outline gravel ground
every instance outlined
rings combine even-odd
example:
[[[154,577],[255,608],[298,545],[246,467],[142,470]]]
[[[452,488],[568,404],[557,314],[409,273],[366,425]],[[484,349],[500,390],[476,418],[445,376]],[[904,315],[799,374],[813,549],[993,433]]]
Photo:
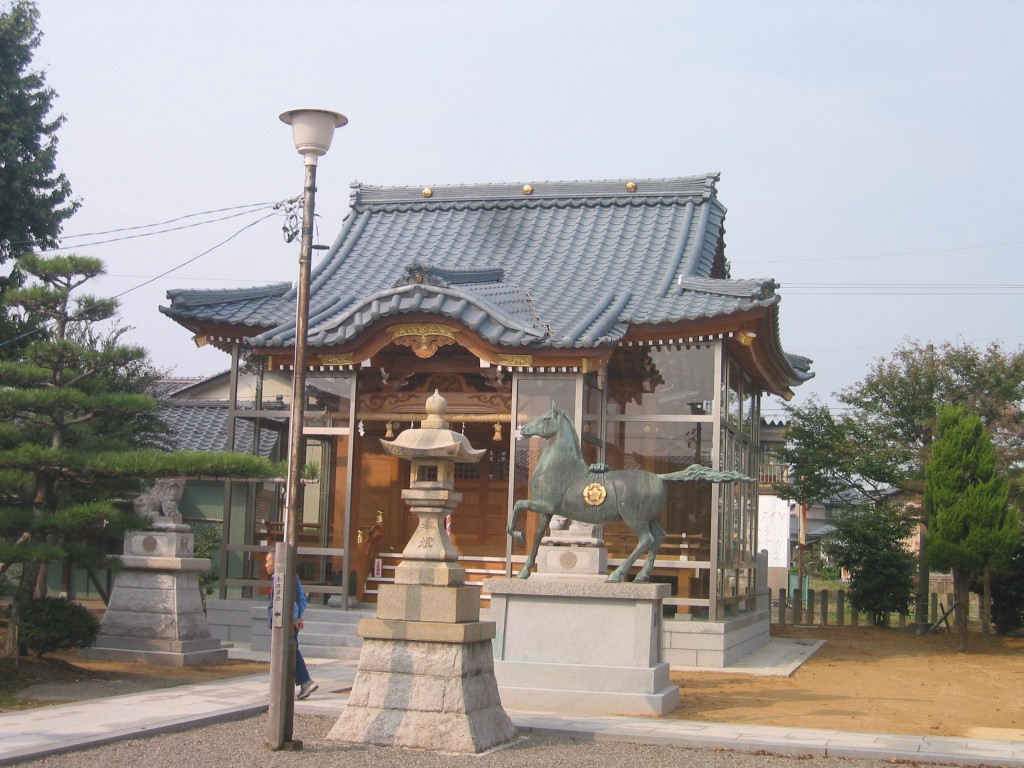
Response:
[[[235,767],[358,768],[516,768],[618,768],[632,765],[647,768],[766,768],[892,768],[892,762],[880,760],[859,760],[805,756],[784,756],[767,752],[747,753],[716,749],[697,749],[582,740],[526,734],[509,747],[474,756],[436,754],[395,748],[343,746],[324,740],[336,719],[296,715],[293,735],[305,742],[302,752],[274,752],[264,746],[267,725],[266,714],[251,718],[142,739],[129,740],[18,764],[54,768],[130,768],[171,765],[175,768]]]

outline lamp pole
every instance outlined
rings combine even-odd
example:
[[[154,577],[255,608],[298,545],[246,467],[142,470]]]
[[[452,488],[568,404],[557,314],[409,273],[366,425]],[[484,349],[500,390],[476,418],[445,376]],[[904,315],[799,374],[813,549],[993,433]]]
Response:
[[[296,550],[302,469],[304,462],[302,439],[305,404],[305,362],[308,326],[312,239],[317,159],[326,153],[330,146],[335,128],[347,125],[347,117],[336,112],[313,109],[297,109],[284,112],[279,119],[292,126],[296,150],[304,156],[305,175],[302,224],[297,285],[293,375],[289,429],[288,467],[284,521],[284,540],[276,545],[277,576],[274,580],[271,617],[271,655],[270,698],[267,745],[273,749],[302,749],[302,742],[293,738],[296,639],[293,618],[293,609],[296,593]]]

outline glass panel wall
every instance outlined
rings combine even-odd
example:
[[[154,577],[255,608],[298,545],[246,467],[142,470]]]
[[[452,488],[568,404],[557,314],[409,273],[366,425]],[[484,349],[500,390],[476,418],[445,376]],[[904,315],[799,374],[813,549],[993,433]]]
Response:
[[[683,470],[693,464],[714,466],[717,344],[655,347],[629,347],[616,350],[609,365],[608,375],[605,435],[606,462],[613,469],[639,469],[662,474]],[[672,596],[665,604],[679,617],[706,618],[710,616],[714,485],[707,482],[665,482],[667,501],[659,523],[667,533],[660,549],[654,579],[672,585]],[[636,537],[622,522],[606,526],[605,537],[612,560],[626,557],[636,545]]]
[[[574,420],[581,394],[579,377],[571,374],[564,375],[516,373],[513,384],[514,400],[513,427],[516,431],[525,424],[542,415],[555,403]],[[515,438],[514,444],[513,478],[509,489],[509,514],[515,501],[530,498],[529,485],[530,478],[546,442],[540,439]],[[526,545],[530,544],[537,530],[539,517],[532,513],[523,513],[518,522],[519,530],[523,531]],[[508,537],[508,554],[526,557],[526,546],[513,543]]]
[[[757,483],[736,482],[722,485],[718,501],[718,546],[717,555],[720,587],[718,612],[719,618],[727,618],[755,608],[756,581],[754,577],[757,543]],[[759,391],[752,380],[726,352],[722,368],[722,395],[724,403],[719,454],[719,469],[736,471],[754,479],[759,475],[758,457]]]

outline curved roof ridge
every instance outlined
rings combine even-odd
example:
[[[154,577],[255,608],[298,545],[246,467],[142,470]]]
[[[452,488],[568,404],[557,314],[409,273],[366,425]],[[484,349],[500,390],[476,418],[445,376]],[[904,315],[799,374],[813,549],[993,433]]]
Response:
[[[595,320],[599,320],[590,332],[585,335],[579,340],[589,346],[593,345],[610,331],[612,327],[619,323],[619,317],[632,298],[632,291],[626,290],[603,315],[603,320],[599,317]]]
[[[724,280],[716,278],[681,276],[677,282],[677,294],[681,294],[687,291],[695,291],[722,296],[760,300],[764,300],[775,296],[775,291],[780,287],[773,278],[757,279],[732,279]]]
[[[292,287],[292,283],[286,281],[267,285],[248,288],[218,289],[171,289],[167,291],[167,297],[180,307],[188,307],[222,303],[226,301],[239,301],[279,296],[282,292]]]
[[[564,337],[564,342],[568,345],[573,344],[608,308],[611,305],[617,294],[617,290],[613,289],[606,292],[600,300]]]
[[[679,238],[677,246],[672,254],[668,267],[658,288],[658,295],[663,297],[668,294],[683,262],[688,249],[689,239],[688,235]],[[696,206],[692,202],[688,201],[685,206],[685,220],[680,229],[688,234],[691,228]]]
[[[376,318],[398,315],[411,311],[401,306],[401,298],[416,296],[442,296],[455,300],[457,306],[464,304],[475,307],[481,314],[481,321],[488,316],[510,333],[541,340],[548,335],[547,329],[531,320],[526,322],[474,291],[431,284],[404,284],[399,286],[376,291],[348,307],[343,313],[321,321],[316,325],[310,323],[308,334],[311,339],[315,336],[319,344],[324,343],[330,331],[357,325],[358,315],[368,311]],[[291,343],[294,336],[295,324],[293,320],[247,340],[250,344],[261,346],[281,346]],[[447,309],[440,303],[433,311],[438,314],[467,322],[463,310]],[[326,309],[319,317],[330,314]],[[524,305],[527,298],[523,295]]]

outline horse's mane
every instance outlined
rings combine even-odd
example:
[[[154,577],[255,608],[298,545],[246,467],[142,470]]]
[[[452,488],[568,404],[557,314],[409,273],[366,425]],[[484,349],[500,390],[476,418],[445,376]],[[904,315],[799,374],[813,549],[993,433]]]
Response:
[[[567,441],[572,447],[574,452],[574,456],[583,462],[582,452],[579,441],[579,436],[572,421],[566,412],[554,403],[552,405],[556,413],[557,417],[562,423],[567,433],[573,438]]]

